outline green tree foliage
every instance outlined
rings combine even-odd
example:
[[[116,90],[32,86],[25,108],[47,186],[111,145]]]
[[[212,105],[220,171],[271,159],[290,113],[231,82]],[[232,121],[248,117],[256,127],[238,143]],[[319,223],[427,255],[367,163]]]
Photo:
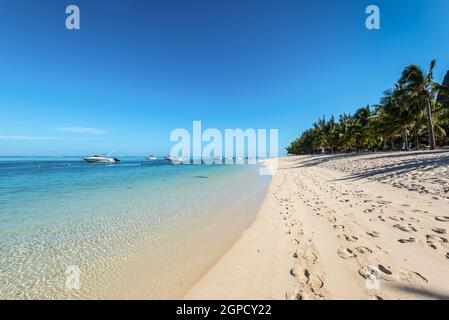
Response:
[[[449,141],[446,134],[449,130],[449,99],[441,99],[441,95],[449,97],[449,88],[433,80],[433,72],[436,62],[432,61],[427,72],[415,65],[411,65],[405,68],[399,80],[392,89],[385,91],[378,105],[362,107],[353,114],[342,114],[337,122],[333,115],[328,121],[324,116],[314,123],[312,127],[303,132],[287,149],[287,153],[297,155],[319,153],[339,153],[377,151],[418,149],[425,147],[433,149],[439,146],[448,145]]]

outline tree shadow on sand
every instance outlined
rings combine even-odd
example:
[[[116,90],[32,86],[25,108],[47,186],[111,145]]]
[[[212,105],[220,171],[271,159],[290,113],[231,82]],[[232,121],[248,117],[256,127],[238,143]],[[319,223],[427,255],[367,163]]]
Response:
[[[396,283],[389,283],[388,286],[393,289],[418,296],[424,298],[424,299],[445,300],[449,300],[449,293],[444,293],[440,291],[414,286],[407,285]]]
[[[427,159],[426,158],[406,159],[399,163],[387,164],[381,167],[370,169],[360,173],[351,173],[346,177],[338,180],[357,180],[365,178],[374,178],[381,176],[388,175],[389,173],[397,175],[406,174],[412,171],[419,170],[424,172],[442,166],[449,166],[449,154],[447,150],[437,150],[439,151],[425,152],[402,152],[383,154],[379,154],[378,156],[370,157],[370,161],[391,158],[397,158],[397,159],[422,155],[442,154],[446,152],[446,155]],[[292,168],[302,168],[311,167],[326,163],[333,160],[346,159],[350,161],[357,161],[356,158],[367,155],[369,153],[362,153],[358,154],[333,155],[327,156],[311,156],[311,160],[302,161],[298,161],[294,164],[292,164]]]

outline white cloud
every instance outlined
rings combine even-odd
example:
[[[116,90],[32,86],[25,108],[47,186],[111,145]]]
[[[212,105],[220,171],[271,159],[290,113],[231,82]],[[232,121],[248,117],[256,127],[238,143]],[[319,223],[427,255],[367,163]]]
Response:
[[[35,136],[22,136],[4,135],[0,135],[0,140],[17,140],[15,141],[24,140],[59,140],[61,139],[57,137],[53,137]]]
[[[56,131],[72,133],[76,133],[89,134],[98,135],[105,134],[108,132],[102,129],[85,127],[71,126],[73,127],[63,127],[55,128]]]

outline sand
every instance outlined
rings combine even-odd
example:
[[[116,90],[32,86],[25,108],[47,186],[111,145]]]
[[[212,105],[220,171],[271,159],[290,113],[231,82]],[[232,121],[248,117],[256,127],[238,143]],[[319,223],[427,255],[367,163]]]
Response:
[[[274,175],[267,194],[256,219],[229,251],[220,260],[186,295],[186,299],[449,299],[449,293],[449,188],[449,151],[413,152],[291,157],[279,159],[279,169]]]

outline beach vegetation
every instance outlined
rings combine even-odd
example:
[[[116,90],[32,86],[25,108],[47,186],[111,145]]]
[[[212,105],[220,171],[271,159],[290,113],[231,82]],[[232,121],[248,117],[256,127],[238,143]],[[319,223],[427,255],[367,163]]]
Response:
[[[433,59],[428,69],[424,70],[416,65],[409,65],[403,71],[399,79],[392,88],[386,90],[377,105],[368,105],[358,109],[352,114],[339,115],[338,122],[332,114],[328,121],[325,116],[318,119],[311,128],[307,129],[287,147],[287,153],[295,155],[321,153],[332,153],[369,152],[379,151],[433,149],[448,145],[449,121],[449,97],[449,90],[447,86],[434,81],[433,73],[436,63]]]

